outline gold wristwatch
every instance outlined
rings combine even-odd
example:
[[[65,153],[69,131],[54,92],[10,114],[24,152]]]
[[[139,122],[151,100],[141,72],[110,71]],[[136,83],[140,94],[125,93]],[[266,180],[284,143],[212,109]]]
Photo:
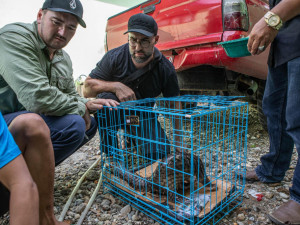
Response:
[[[265,22],[266,20],[267,25],[277,30],[278,30],[282,27],[283,23],[280,17],[274,13],[270,11],[268,11],[264,16]]]

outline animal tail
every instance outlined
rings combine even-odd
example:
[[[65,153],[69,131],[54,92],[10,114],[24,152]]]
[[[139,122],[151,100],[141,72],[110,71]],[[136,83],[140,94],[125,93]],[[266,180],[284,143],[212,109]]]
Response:
[[[113,172],[115,177],[118,177],[123,180],[127,182],[132,188],[137,189],[144,192],[146,184],[145,179],[139,176],[134,174],[125,168],[120,165],[111,164],[111,165],[113,168],[112,172]]]

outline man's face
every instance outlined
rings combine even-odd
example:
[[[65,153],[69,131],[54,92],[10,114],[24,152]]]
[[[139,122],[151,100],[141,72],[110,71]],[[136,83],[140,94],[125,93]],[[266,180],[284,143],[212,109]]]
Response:
[[[131,32],[128,34],[129,50],[133,60],[137,63],[143,63],[147,61],[153,54],[154,50],[154,46],[158,40],[158,36],[156,36],[148,37],[142,34],[134,32]]]
[[[66,46],[75,34],[78,22],[75,16],[69,13],[60,12],[56,12],[48,10],[40,10],[37,17],[38,29],[39,34],[45,43],[50,49],[55,50],[61,49]]]

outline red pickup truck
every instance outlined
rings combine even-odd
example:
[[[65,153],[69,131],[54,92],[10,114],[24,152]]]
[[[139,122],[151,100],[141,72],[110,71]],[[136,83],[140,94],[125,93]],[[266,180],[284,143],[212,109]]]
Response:
[[[158,27],[159,42],[156,46],[173,64],[177,72],[181,94],[199,94],[209,92],[214,94],[229,95],[244,95],[248,97],[252,100],[257,100],[260,109],[265,80],[267,75],[267,60],[269,49],[257,56],[252,56],[236,58],[231,58],[227,56],[222,46],[218,45],[217,43],[236,39],[248,36],[253,26],[269,10],[268,0],[151,0],[142,3],[116,15],[109,18],[107,22],[105,47],[106,51],[119,46],[127,42],[127,35],[122,35],[127,29],[127,22],[132,15],[142,12],[152,16],[157,21]]]

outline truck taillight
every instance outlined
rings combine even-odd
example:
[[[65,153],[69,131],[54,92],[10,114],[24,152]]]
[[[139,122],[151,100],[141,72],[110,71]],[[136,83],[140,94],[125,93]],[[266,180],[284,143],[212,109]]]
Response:
[[[223,26],[225,31],[237,30],[248,31],[249,27],[249,20],[247,6],[245,2],[245,0],[223,0]]]

